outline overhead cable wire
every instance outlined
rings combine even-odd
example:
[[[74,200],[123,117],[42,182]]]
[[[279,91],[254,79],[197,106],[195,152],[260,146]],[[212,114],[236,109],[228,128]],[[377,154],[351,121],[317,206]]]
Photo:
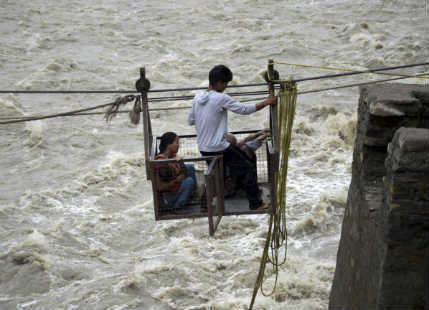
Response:
[[[299,91],[298,93],[299,95],[311,93],[315,93],[319,92],[332,90],[366,85],[392,81],[419,77],[429,75],[429,71],[421,74],[410,76],[403,76],[394,78],[377,80],[370,81],[357,83],[348,84],[332,87],[322,88],[305,91]],[[178,101],[192,100],[195,96],[173,96],[171,97],[162,97],[150,98],[148,102]],[[267,95],[268,91],[256,91],[254,92],[228,93],[232,97],[244,96],[259,95]],[[256,98],[240,100],[240,102],[248,102],[264,100],[265,98],[260,97]],[[154,111],[157,109],[153,109]]]
[[[281,61],[274,61],[273,64],[282,64],[291,66],[309,68],[320,69],[336,71],[357,72],[363,72],[367,70],[359,70],[347,68],[334,67],[330,66],[309,65],[307,64],[299,64]],[[417,76],[406,74],[397,73],[379,72],[371,72],[375,74],[394,76],[401,77],[408,77],[412,78]],[[418,76],[418,78],[422,78],[425,79],[429,78],[429,76]]]
[[[111,93],[120,94],[135,94],[139,92],[132,90],[0,90],[0,94],[4,93],[19,94],[113,94]],[[418,63],[398,66],[386,67],[375,69],[373,69],[336,74],[318,76],[289,80],[294,83],[314,80],[346,76],[385,71],[407,68],[421,66],[429,65],[429,62],[424,62],[422,63]],[[147,92],[152,93],[180,91],[185,91],[204,90],[208,87],[188,87],[186,88],[156,89],[150,90]],[[253,83],[249,84],[245,84],[229,85],[228,88],[256,87],[259,86],[265,86],[265,83]],[[274,81],[273,82],[278,84],[280,81]],[[414,76],[403,76],[409,78]],[[311,66],[309,65],[301,65],[304,66]],[[275,63],[281,63],[280,61]]]
[[[23,122],[37,120],[51,118],[66,116],[70,116],[77,113],[82,112],[98,109],[107,107],[112,105],[114,103],[107,103],[109,104],[104,104],[93,107],[87,108],[71,111],[53,114],[39,116],[35,116],[23,117],[19,119],[16,119],[8,121],[4,121],[0,122],[0,125],[6,124]]]
[[[405,65],[389,67],[385,67],[376,69],[365,70],[363,71],[334,74],[318,76],[296,79],[291,79],[290,82],[292,83],[303,82],[307,81],[324,79],[348,76],[363,74],[379,72],[384,71],[400,69],[412,67],[422,66],[429,65],[429,61],[424,63],[420,63]],[[278,81],[274,80],[273,83],[280,83],[280,81]],[[409,76],[405,77],[403,78],[409,78]]]
[[[337,86],[336,87],[332,87],[316,89],[305,91],[299,92],[297,93],[303,95],[301,94],[315,93],[319,92],[332,90],[346,88],[361,86],[386,82],[404,79],[412,78],[421,76],[425,76],[429,74],[429,72],[424,73],[420,74],[410,77],[400,77],[388,79],[377,80],[365,82],[356,83]]]
[[[133,90],[0,90],[0,94],[4,93],[19,94],[113,94],[136,94],[140,92]],[[175,91],[185,91],[204,90],[208,87],[188,87],[186,88],[157,89],[149,90],[148,93],[172,92]],[[229,85],[228,88],[237,88],[252,87],[265,86],[267,83],[254,83],[250,84],[245,84]]]
[[[103,114],[106,112],[102,112],[82,113],[87,111],[102,108],[111,105],[112,103],[106,104],[84,109],[55,114],[51,115],[39,116],[19,117],[1,118],[0,119],[5,121],[0,122],[0,125],[5,124],[29,121],[34,120],[58,117],[78,116]],[[413,78],[428,75],[429,71],[418,75],[407,77],[409,76],[363,82],[343,85],[332,87],[322,88],[305,91],[299,91],[298,94],[300,95],[312,93],[316,93],[326,91],[347,88],[361,86],[392,81]],[[162,97],[149,99],[149,102],[153,100],[157,102],[168,101],[184,101],[193,99],[193,96],[180,96],[176,97]],[[162,111],[173,110],[190,109],[189,105],[184,107],[176,107],[154,108],[148,110],[150,111]],[[239,102],[248,102],[261,101],[265,99],[263,96],[258,98],[244,99]],[[258,92],[241,93],[247,95],[252,94],[256,95],[261,94],[268,94],[267,90]],[[118,111],[118,113],[127,113],[130,111]],[[240,96],[240,93],[232,93],[235,96]]]

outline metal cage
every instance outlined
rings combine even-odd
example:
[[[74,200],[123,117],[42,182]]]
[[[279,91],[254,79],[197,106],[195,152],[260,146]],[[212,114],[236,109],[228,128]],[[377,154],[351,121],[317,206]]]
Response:
[[[160,161],[155,159],[160,137],[153,136],[152,132],[150,115],[147,101],[143,101],[142,112],[145,156],[147,179],[151,181],[153,193],[155,220],[166,220],[190,218],[207,217],[209,224],[209,235],[214,234],[221,220],[222,216],[254,214],[271,214],[276,209],[276,200],[274,196],[274,189],[273,182],[278,160],[278,154],[275,147],[276,132],[272,132],[272,139],[267,141],[256,151],[258,183],[262,191],[262,199],[269,204],[269,208],[261,210],[250,210],[244,193],[239,193],[232,198],[224,198],[225,191],[223,171],[223,156],[213,156],[205,157],[201,156],[197,148],[196,135],[179,135],[180,141],[179,155],[185,163],[193,163],[196,171],[197,188],[193,196],[183,209],[163,209],[163,202],[158,188],[155,165]],[[239,139],[248,134],[256,132],[257,130],[232,132]],[[275,109],[270,109],[270,121],[276,120]],[[175,160],[161,160],[166,162]]]

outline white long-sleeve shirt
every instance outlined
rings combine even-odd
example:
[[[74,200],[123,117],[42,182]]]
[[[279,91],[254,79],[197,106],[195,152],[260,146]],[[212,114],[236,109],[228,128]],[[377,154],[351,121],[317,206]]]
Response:
[[[256,104],[246,104],[238,102],[233,99],[227,94],[212,90],[210,91],[202,91],[194,97],[193,105],[190,109],[188,117],[188,123],[191,125],[195,125],[197,134],[197,143],[200,151],[207,152],[217,152],[225,150],[229,146],[229,142],[226,141],[225,136],[228,130],[227,124],[228,118],[228,110],[238,114],[250,114],[256,111]]]

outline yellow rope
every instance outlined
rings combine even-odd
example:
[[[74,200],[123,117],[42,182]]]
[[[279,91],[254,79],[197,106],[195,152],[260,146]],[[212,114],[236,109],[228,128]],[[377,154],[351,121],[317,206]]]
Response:
[[[320,69],[329,70],[339,71],[350,72],[364,72],[367,70],[357,70],[348,68],[344,68],[327,66],[310,65],[304,64],[299,64],[287,62],[281,61],[283,62],[276,61],[272,63],[275,64],[280,64],[301,67]],[[403,74],[399,74],[383,72],[373,72],[371,73],[376,74],[394,76],[398,76],[412,78],[417,78],[428,79],[429,77],[429,76],[419,76]]]
[[[276,148],[279,153],[279,168],[274,177],[274,188],[275,192],[276,208],[269,218],[269,227],[258,274],[255,284],[251,302],[249,310],[252,309],[259,288],[264,296],[268,296],[273,294],[277,284],[279,267],[286,262],[287,246],[286,209],[286,186],[289,150],[291,140],[293,124],[296,106],[297,90],[296,85],[284,80],[280,85],[280,90],[278,94],[279,101],[276,106],[278,118],[276,126],[278,136]],[[271,263],[275,277],[275,282],[272,289],[269,293],[264,292],[263,285],[265,270],[267,262]],[[284,247],[284,257],[280,258],[279,251]]]

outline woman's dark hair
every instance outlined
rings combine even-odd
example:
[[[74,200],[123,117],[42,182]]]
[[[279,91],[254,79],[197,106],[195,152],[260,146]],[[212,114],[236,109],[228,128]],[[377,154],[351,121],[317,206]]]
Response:
[[[209,75],[209,82],[212,87],[216,86],[216,83],[220,81],[223,82],[229,82],[233,79],[233,75],[230,69],[227,67],[223,65],[217,65],[210,70]]]
[[[173,132],[167,132],[162,135],[160,140],[159,151],[160,153],[164,153],[164,152],[169,144],[173,143],[175,139],[177,136],[177,134]]]

